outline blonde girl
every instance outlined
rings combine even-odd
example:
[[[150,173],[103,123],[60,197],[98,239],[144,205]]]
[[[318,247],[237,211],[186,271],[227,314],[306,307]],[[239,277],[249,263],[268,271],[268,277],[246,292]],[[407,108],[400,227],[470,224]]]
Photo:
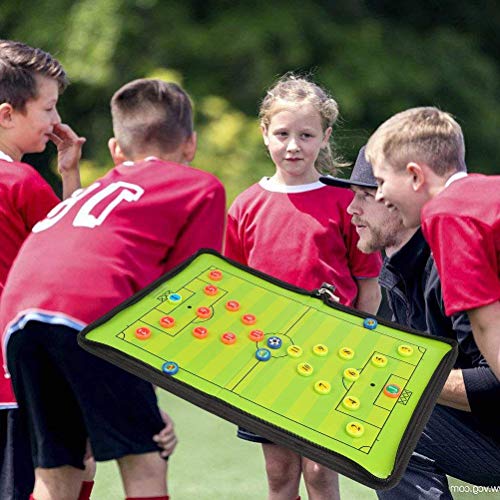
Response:
[[[260,107],[260,122],[263,139],[275,167],[273,175],[265,177],[239,195],[229,209],[227,221],[225,254],[235,260],[297,286],[311,290],[327,282],[334,286],[341,303],[375,314],[380,301],[380,291],[377,280],[381,264],[380,254],[365,255],[357,249],[358,236],[346,210],[353,197],[351,190],[326,186],[318,180],[323,173],[335,174],[338,164],[334,158],[330,142],[332,130],[339,114],[337,102],[321,87],[307,78],[286,73],[267,93]],[[266,465],[270,500],[294,500],[298,498],[300,479],[304,478],[309,499],[339,499],[338,474],[281,446],[276,445],[243,429],[238,429],[238,437],[262,443]]]

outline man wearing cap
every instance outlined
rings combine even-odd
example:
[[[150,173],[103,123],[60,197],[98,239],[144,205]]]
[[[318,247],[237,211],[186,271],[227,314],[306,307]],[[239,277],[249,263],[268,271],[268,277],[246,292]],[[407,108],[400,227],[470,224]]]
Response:
[[[500,399],[500,382],[493,373],[480,353],[473,339],[471,326],[465,313],[449,317],[445,315],[440,282],[430,250],[420,230],[405,228],[397,211],[391,211],[382,203],[375,200],[377,185],[370,166],[361,148],[349,180],[325,176],[320,179],[323,183],[353,189],[355,196],[347,210],[352,216],[352,221],[360,237],[358,247],[366,253],[385,250],[386,257],[379,279],[380,285],[386,289],[393,320],[400,324],[438,336],[457,339],[459,346],[459,354],[456,364],[444,386],[435,408],[426,426],[402,480],[394,489],[376,492],[380,499],[452,499],[446,475],[450,475],[470,483],[485,486],[500,486],[500,427],[497,423],[497,416],[491,405]]]

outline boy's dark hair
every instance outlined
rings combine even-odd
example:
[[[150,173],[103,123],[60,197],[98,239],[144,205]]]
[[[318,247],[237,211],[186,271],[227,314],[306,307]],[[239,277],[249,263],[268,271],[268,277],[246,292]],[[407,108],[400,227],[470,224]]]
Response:
[[[155,79],[139,79],[128,83],[119,89],[113,96],[111,100],[111,107],[114,135],[125,155],[132,158],[134,152],[147,153],[148,150],[155,149],[168,153],[173,151],[184,141],[192,135],[193,131],[192,106],[188,95],[179,85]]]
[[[65,72],[61,64],[48,53],[38,48],[34,48],[20,42],[8,40],[0,40],[0,103],[8,103],[15,109],[21,112],[25,110],[26,101],[37,98],[38,87],[35,76],[39,75],[57,80],[60,94],[69,83]]]

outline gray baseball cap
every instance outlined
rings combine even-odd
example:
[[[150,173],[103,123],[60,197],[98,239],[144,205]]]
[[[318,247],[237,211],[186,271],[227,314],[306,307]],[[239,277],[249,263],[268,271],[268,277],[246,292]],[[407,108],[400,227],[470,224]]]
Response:
[[[372,167],[365,157],[365,145],[360,149],[349,179],[338,178],[328,175],[320,177],[320,181],[325,184],[338,187],[349,188],[353,185],[371,188],[377,188],[377,183],[373,175]]]

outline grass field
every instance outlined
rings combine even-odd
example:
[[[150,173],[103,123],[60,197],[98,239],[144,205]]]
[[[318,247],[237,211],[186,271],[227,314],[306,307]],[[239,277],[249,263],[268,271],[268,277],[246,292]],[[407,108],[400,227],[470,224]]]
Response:
[[[246,442],[235,437],[236,430],[235,426],[184,401],[161,390],[159,396],[161,406],[168,411],[175,421],[179,444],[171,460],[169,468],[169,487],[172,500],[265,500],[267,493],[264,465],[260,445]],[[113,462],[99,464],[92,500],[112,500],[124,498],[117,468]],[[377,498],[374,491],[341,476],[341,497],[346,500],[373,500]],[[453,497],[460,500],[470,499],[493,498],[494,494],[472,494],[458,493]],[[308,499],[303,486],[301,490],[302,500]],[[451,484],[463,484],[452,479]]]

